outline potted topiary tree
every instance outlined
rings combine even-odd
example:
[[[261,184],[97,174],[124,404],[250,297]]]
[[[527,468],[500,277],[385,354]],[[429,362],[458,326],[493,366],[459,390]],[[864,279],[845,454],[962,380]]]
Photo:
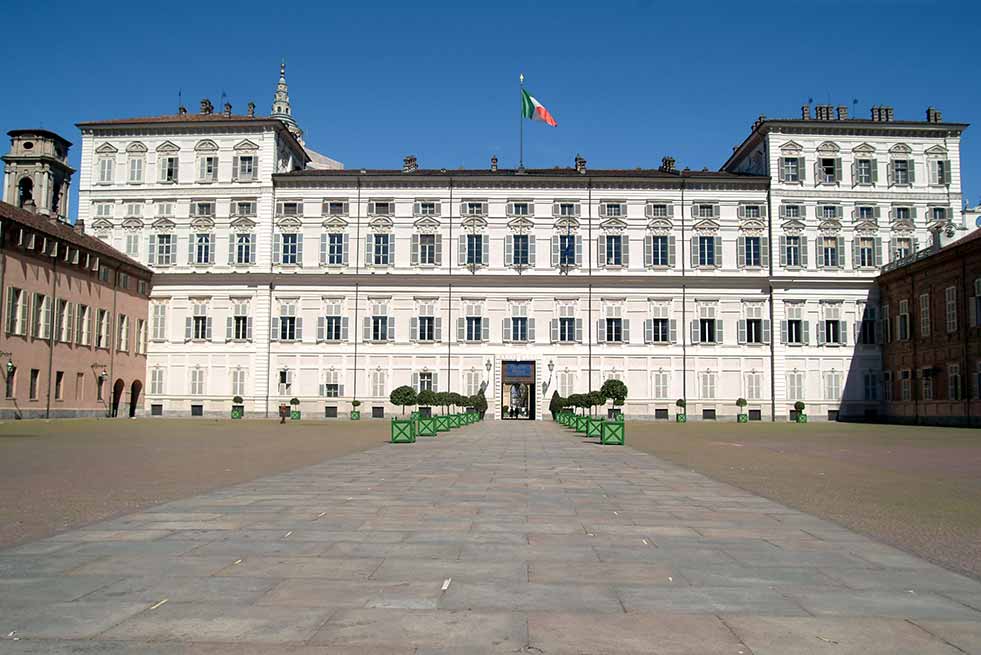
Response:
[[[437,404],[437,398],[435,393],[432,390],[426,389],[419,392],[417,396],[417,404],[419,405],[420,417],[429,418],[432,413],[432,407]]]
[[[360,420],[361,414],[358,408],[362,405],[361,401],[356,399],[352,401],[352,410],[350,414],[350,420]]]
[[[679,412],[676,415],[676,422],[681,423],[686,423],[687,419],[686,409],[687,403],[684,398],[677,399],[675,404],[679,408]]]
[[[736,400],[736,404],[739,409],[737,416],[737,422],[742,423],[748,423],[748,416],[744,410],[748,403],[745,398],[740,397]]]
[[[289,402],[291,406],[290,415],[290,419],[296,421],[301,420],[301,411],[299,410],[300,400],[294,396]]]
[[[628,392],[627,386],[622,381],[615,379],[610,379],[605,381],[600,390],[605,397],[613,401],[613,407],[608,410],[608,418],[613,419],[617,418],[623,412],[619,408],[623,406]]]
[[[405,416],[405,410],[407,406],[415,406],[417,403],[417,395],[415,389],[410,386],[405,385],[395,388],[390,395],[390,401],[393,405],[402,406],[402,415]]]
[[[557,419],[557,415],[561,410],[563,405],[562,404],[563,400],[557,390],[554,390],[549,405],[549,410],[552,416],[553,421]]]
[[[603,406],[607,401],[607,397],[600,391],[594,391],[596,390],[588,392],[587,397],[590,411],[590,415],[594,415],[596,407]]]
[[[244,400],[241,396],[237,395],[233,397],[233,403],[231,411],[231,419],[242,419],[244,415]]]
[[[475,397],[474,403],[474,407],[479,416],[482,421],[488,408],[488,404],[483,390],[480,390]]]
[[[807,416],[804,412],[806,406],[804,402],[799,400],[795,402],[794,407],[796,414],[795,422],[800,423],[807,423]]]

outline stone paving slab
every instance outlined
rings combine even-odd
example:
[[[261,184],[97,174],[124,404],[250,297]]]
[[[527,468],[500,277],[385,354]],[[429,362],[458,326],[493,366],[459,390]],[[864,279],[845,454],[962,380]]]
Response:
[[[601,447],[550,423],[486,423],[413,444],[389,445],[152,508],[0,552],[0,653],[203,655],[251,654],[468,655],[485,653],[762,655],[767,654],[960,654],[981,652],[981,584],[827,522],[624,447]]]

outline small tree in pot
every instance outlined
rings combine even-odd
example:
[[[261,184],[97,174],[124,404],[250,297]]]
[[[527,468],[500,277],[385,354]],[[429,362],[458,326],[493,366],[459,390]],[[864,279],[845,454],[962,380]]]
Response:
[[[417,396],[417,403],[419,406],[421,415],[428,418],[431,414],[431,408],[437,404],[437,396],[432,390],[426,389],[419,392]]]
[[[401,406],[403,417],[405,413],[406,406],[413,406],[417,404],[417,395],[414,388],[410,386],[404,385],[394,389],[390,395],[390,402],[394,405]]]
[[[292,397],[289,402],[291,406],[291,410],[290,415],[291,420],[300,420],[301,414],[299,409],[300,401],[297,397]]]
[[[479,415],[482,421],[488,408],[488,404],[483,390],[480,390],[475,397],[474,402],[474,407]]]
[[[605,405],[608,397],[600,391],[590,391],[587,395],[591,415],[595,413],[595,408]]]
[[[748,423],[748,416],[744,410],[748,403],[745,398],[740,397],[736,400],[736,404],[739,409],[737,416],[737,421],[740,423]]]
[[[686,400],[682,398],[677,399],[675,404],[679,408],[679,412],[676,415],[676,421],[679,423],[685,423],[687,420],[686,408],[687,404]]]
[[[356,399],[352,401],[352,410],[350,416],[351,420],[360,420],[360,412],[358,408],[362,405],[361,401]]]
[[[625,402],[628,391],[627,387],[622,381],[615,379],[610,379],[605,381],[600,390],[605,397],[613,401],[613,407],[608,413],[608,417],[613,418],[622,410],[619,409]]]
[[[231,418],[236,419],[241,419],[244,415],[244,399],[239,395],[233,396],[233,404],[231,412]]]
[[[562,408],[564,399],[560,396],[557,390],[554,390],[550,400],[549,409],[554,421],[556,419],[557,415]]]
[[[796,417],[795,421],[798,423],[807,423],[807,417],[804,411],[806,406],[804,402],[799,400],[794,403],[794,408],[796,411]]]

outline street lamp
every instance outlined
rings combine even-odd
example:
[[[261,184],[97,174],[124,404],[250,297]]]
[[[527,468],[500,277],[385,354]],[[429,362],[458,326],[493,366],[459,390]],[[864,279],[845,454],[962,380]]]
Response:
[[[12,361],[12,359],[8,358],[8,360],[6,364],[6,369],[7,375],[8,377],[13,374],[15,367]]]
[[[547,365],[550,375],[554,370],[554,361],[550,360]]]
[[[105,381],[108,377],[108,373],[106,369],[104,369],[99,373],[99,377],[98,375],[100,381]]]

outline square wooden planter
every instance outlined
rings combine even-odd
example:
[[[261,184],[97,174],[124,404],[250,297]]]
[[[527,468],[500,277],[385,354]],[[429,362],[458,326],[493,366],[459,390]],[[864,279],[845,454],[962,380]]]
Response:
[[[294,421],[298,421],[301,420],[301,411],[297,410],[291,410],[290,415],[290,420]]]
[[[415,422],[410,419],[392,419],[391,424],[391,443],[413,443],[416,441],[415,430]]]
[[[587,432],[589,417],[587,416],[577,416],[576,419],[575,430],[579,433],[585,433]]]
[[[676,414],[676,422],[679,423],[686,423],[687,421],[687,414]]]
[[[438,415],[434,417],[437,432],[448,432],[451,428],[450,429],[449,416],[447,415]]]
[[[360,420],[361,416],[361,414],[359,410],[352,410],[350,413],[350,420]]]
[[[420,417],[416,422],[416,437],[437,437],[436,421],[436,417]]]
[[[602,426],[602,430],[600,438],[602,445],[624,445],[625,439],[625,425],[620,422],[605,422]]]
[[[747,423],[749,422],[749,418],[748,414],[745,414],[741,413],[737,415],[737,422],[740,423]]]
[[[244,406],[240,405],[233,405],[231,412],[231,418],[237,420],[243,418],[244,414]]]
[[[808,419],[807,415],[803,413],[799,413],[796,420],[796,423],[807,423]]]
[[[603,427],[606,422],[604,419],[587,417],[586,437],[594,437],[601,438],[603,431]]]

